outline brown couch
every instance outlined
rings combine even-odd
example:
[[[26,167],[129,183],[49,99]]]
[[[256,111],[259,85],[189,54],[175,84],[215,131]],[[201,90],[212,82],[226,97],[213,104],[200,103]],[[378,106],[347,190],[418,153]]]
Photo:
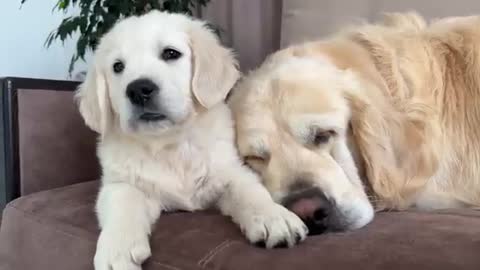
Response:
[[[71,82],[5,78],[0,83],[0,210],[6,205],[0,227],[0,270],[53,270],[57,269],[82,270],[93,269],[92,264],[96,240],[99,232],[93,209],[98,185],[99,168],[95,153],[95,134],[85,126],[72,100],[73,91],[78,84]],[[357,269],[423,269],[467,269],[480,270],[480,212],[471,210],[449,210],[426,213],[416,211],[379,213],[371,224],[358,231],[314,236],[292,249],[265,250],[248,244],[235,225],[227,218],[212,210],[195,213],[177,212],[163,215],[156,225],[151,241],[153,255],[145,264],[144,270],[237,269],[241,270],[272,269]],[[379,0],[273,0],[251,1],[213,0],[205,16],[226,29],[226,42],[237,50],[244,69],[257,65],[268,52],[292,43],[321,36],[334,31],[343,24],[361,18],[373,19],[383,11],[398,11],[416,9],[429,17],[480,13],[480,2],[473,0],[409,0],[401,1]]]
[[[74,87],[78,84],[70,82],[7,78],[0,80],[1,120],[1,166],[0,189],[2,202],[9,202],[4,211],[0,232],[0,270],[43,270],[58,269],[81,270],[93,269],[92,264],[96,240],[99,232],[93,209],[98,188],[98,163],[95,156],[95,134],[85,127],[72,99]],[[236,226],[227,218],[212,210],[195,213],[177,212],[163,215],[156,225],[151,241],[153,255],[145,264],[145,270],[230,269],[393,269],[480,269],[480,212],[469,210],[440,211],[436,213],[423,213],[414,211],[379,213],[373,223],[362,229],[352,232],[329,234],[311,237],[297,247],[290,249],[265,250],[248,244]]]

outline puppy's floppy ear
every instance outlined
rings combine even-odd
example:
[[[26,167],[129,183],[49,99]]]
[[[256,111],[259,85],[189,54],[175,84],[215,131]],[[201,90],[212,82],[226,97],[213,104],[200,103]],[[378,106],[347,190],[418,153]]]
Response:
[[[111,110],[109,96],[105,76],[101,74],[95,62],[88,71],[84,83],[83,81],[77,90],[75,97],[76,101],[78,102],[79,110],[87,125],[92,129],[101,134],[105,132],[109,123],[111,115]]]
[[[238,64],[231,51],[227,48],[223,47],[216,35],[203,23],[196,21],[192,26],[189,33],[190,37],[190,42],[192,53],[193,70],[192,79],[192,90],[195,97],[203,107],[208,108],[224,100],[239,77],[239,72],[237,68]]]

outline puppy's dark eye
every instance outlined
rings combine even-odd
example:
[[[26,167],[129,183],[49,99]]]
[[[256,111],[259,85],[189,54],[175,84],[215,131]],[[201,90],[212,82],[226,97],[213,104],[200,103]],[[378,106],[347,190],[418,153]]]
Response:
[[[170,61],[178,59],[182,56],[182,53],[174,49],[168,48],[166,49],[164,49],[161,54],[161,58],[166,61]]]
[[[119,60],[117,61],[113,64],[113,71],[117,74],[122,73],[125,68],[125,66],[123,62]]]
[[[328,143],[329,142],[331,137],[335,135],[335,131],[329,130],[327,131],[319,131],[314,135],[313,142],[314,145],[317,146]]]

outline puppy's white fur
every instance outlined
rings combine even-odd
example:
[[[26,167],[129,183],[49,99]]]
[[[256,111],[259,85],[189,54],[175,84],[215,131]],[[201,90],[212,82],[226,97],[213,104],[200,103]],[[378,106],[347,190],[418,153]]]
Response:
[[[77,94],[80,111],[87,124],[101,134],[98,149],[98,155],[103,169],[102,184],[97,203],[97,212],[101,229],[94,261],[95,269],[141,269],[141,263],[150,256],[149,237],[154,223],[162,211],[179,209],[192,211],[216,205],[225,215],[231,216],[251,242],[265,241],[267,248],[285,242],[291,247],[296,241],[305,239],[307,230],[302,221],[295,215],[274,202],[255,174],[242,164],[234,144],[233,121],[229,110],[223,101],[228,92],[239,76],[234,59],[230,51],[221,46],[214,34],[200,21],[185,16],[154,11],[146,15],[124,19],[103,37],[95,53],[94,62]],[[168,117],[164,121],[152,122],[136,121],[134,106],[130,104],[126,94],[127,85],[138,78],[148,78],[160,87],[158,102]],[[183,56],[175,61],[164,61],[158,57],[164,48],[172,47],[181,52]],[[112,65],[119,60],[123,61],[126,67],[120,74],[113,72]]]

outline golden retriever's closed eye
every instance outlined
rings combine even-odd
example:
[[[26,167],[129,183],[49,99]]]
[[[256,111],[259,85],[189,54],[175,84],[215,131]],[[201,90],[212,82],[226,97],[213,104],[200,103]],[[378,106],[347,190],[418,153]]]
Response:
[[[295,45],[272,54],[261,67],[242,79],[234,91],[230,103],[236,120],[237,142],[240,152],[248,164],[262,175],[265,185],[278,201],[283,203],[305,220],[310,227],[322,231],[326,229],[353,229],[366,225],[373,216],[372,207],[402,209],[413,207],[428,209],[471,206],[480,206],[480,144],[478,139],[480,122],[480,28],[480,17],[457,17],[436,20],[430,24],[414,13],[386,15],[385,22],[352,27],[323,40]]]

